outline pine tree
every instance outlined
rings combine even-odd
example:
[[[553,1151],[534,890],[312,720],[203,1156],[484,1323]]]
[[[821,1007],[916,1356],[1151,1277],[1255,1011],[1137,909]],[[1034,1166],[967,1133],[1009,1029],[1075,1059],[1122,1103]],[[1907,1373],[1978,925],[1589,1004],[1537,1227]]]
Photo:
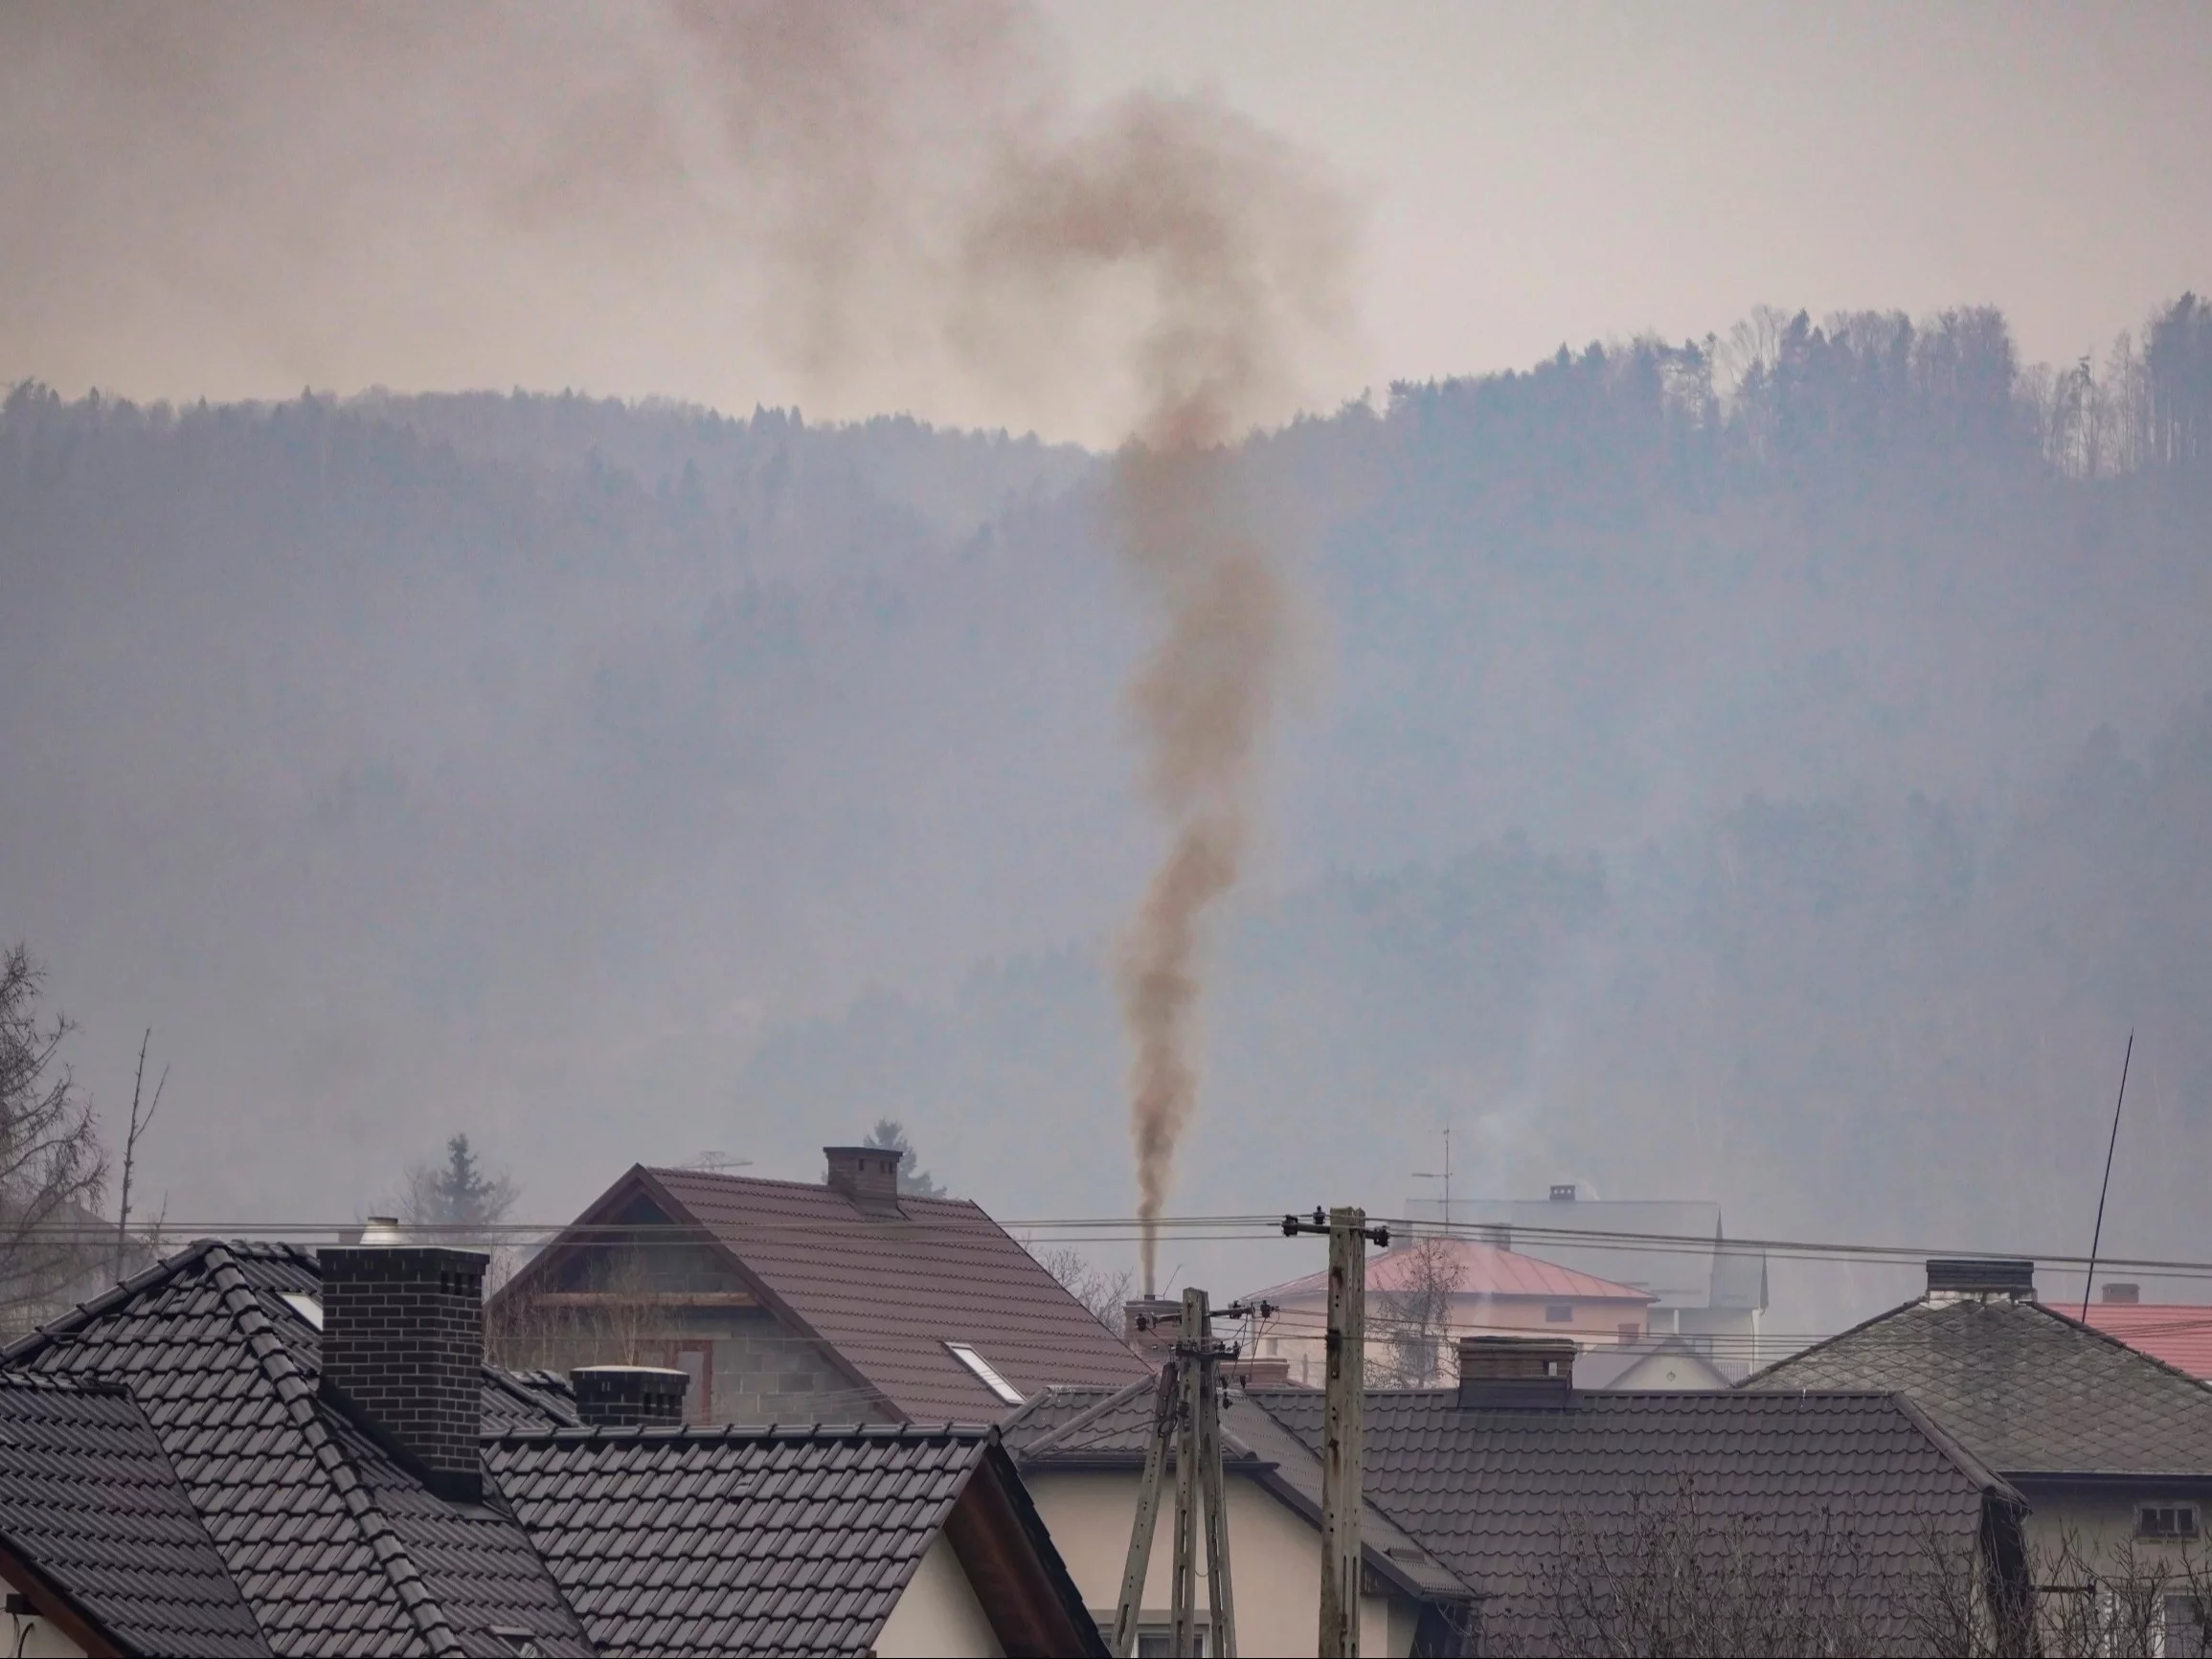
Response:
[[[414,1224],[477,1229],[495,1225],[504,1219],[520,1195],[515,1183],[506,1174],[490,1175],[484,1170],[466,1133],[458,1132],[447,1141],[443,1165],[416,1164],[407,1171],[407,1194],[400,1206],[404,1219]]]
[[[897,1151],[901,1154],[898,1175],[898,1187],[901,1194],[923,1198],[944,1198],[946,1190],[927,1173],[919,1169],[917,1155],[900,1122],[883,1117],[862,1143],[867,1146]]]

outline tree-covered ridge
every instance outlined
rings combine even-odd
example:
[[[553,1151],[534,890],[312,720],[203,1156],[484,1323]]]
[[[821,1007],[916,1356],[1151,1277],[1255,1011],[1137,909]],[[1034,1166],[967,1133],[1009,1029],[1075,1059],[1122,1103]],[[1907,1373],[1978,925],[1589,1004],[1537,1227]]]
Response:
[[[91,1054],[122,1053],[146,1023],[183,1033],[176,1074],[236,1115],[236,1158],[171,1189],[178,1214],[247,1213],[260,1191],[318,1192],[328,1214],[355,1212],[349,1167],[390,1168],[467,1122],[549,1208],[585,1199],[559,1174],[721,1146],[792,1172],[877,1115],[909,1123],[941,1179],[989,1203],[1018,1177],[1060,1212],[1121,1207],[1120,1050],[1103,962],[1146,864],[1119,698],[1143,632],[1099,533],[1095,458],[892,421],[844,429],[553,396],[305,398],[272,406],[150,410],[19,389],[0,415],[0,912],[47,957]],[[1841,1228],[1935,1193],[1930,1122],[1949,1156],[2003,1156],[2016,1191],[2050,1197],[2072,1060],[2106,1042],[2102,1021],[2194,982],[2176,934],[2201,839],[2183,757],[2212,674],[2212,480],[2190,415],[2204,365],[2203,305],[2184,299],[2088,373],[2021,368],[1996,315],[1758,319],[1725,341],[1594,347],[1508,373],[1414,386],[1253,438],[1227,459],[1304,559],[1315,618],[1311,696],[1279,748],[1258,904],[1224,935],[1195,1171],[1268,1208],[1320,1162],[1383,1194],[1432,1163],[1437,1111],[1470,1102],[1513,1170],[1797,1205],[1812,1146]],[[1363,1113],[1346,1143],[1320,1100]],[[2130,882],[2102,906],[2055,895]]]

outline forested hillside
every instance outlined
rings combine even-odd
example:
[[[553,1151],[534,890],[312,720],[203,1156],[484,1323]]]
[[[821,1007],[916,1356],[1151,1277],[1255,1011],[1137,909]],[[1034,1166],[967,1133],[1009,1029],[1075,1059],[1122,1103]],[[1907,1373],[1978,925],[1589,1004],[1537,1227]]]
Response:
[[[1016,1214],[1118,1211],[1129,1201],[1107,952],[1149,853],[1117,702],[1141,633],[1099,533],[1099,460],[1024,439],[513,394],[151,410],[24,389],[0,413],[0,922],[51,961],[55,995],[82,1020],[80,1070],[109,1093],[144,1023],[173,1043],[178,1092],[227,1152],[169,1149],[180,1212],[356,1208],[356,1176],[467,1126],[553,1213],[620,1164],[717,1145],[803,1174],[809,1146],[897,1115],[944,1178]],[[2080,1189],[2129,1022],[2144,1027],[2145,1115],[2116,1181],[2121,1246],[2212,1254],[2196,1190],[2212,1103],[2203,947],[2212,914],[2212,312],[2184,298],[2094,364],[2024,370],[1996,313],[1753,319],[1723,341],[1590,347],[1516,373],[1415,386],[1254,438],[1231,459],[1304,565],[1315,625],[1307,712],[1281,745],[1268,868],[1223,939],[1210,1097],[1184,1190],[1194,1209],[1270,1208],[1350,1191],[1392,1208],[1452,1118],[1473,1190],[1580,1177],[1612,1195],[1697,1189],[1746,1227],[2079,1247]]]

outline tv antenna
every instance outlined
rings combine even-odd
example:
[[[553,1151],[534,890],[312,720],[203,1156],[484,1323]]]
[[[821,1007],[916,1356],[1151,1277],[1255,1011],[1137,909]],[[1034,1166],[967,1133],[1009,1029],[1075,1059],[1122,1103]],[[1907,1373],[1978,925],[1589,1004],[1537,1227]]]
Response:
[[[1452,1222],[1451,1199],[1452,1161],[1451,1142],[1452,1134],[1451,1125],[1448,1120],[1442,1129],[1443,1165],[1441,1172],[1411,1172],[1413,1178],[1439,1180],[1442,1184],[1442,1222],[1447,1230]]]

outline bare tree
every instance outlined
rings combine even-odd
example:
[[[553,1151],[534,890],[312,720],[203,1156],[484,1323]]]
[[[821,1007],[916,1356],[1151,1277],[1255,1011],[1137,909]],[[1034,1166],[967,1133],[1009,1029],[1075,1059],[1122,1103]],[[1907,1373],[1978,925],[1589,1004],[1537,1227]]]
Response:
[[[106,1227],[97,1213],[108,1171],[89,1101],[79,1093],[57,1050],[74,1026],[60,1014],[42,1020],[38,1004],[45,975],[21,944],[0,956],[0,1328],[13,1329],[34,1322],[99,1262]]]
[[[1373,1293],[1368,1313],[1370,1362],[1376,1385],[1387,1387],[1427,1387],[1438,1384],[1447,1374],[1445,1355],[1451,1341],[1453,1303],[1463,1280],[1463,1267],[1451,1239],[1432,1234],[1415,1240],[1371,1267],[1370,1275],[1380,1273],[1388,1263],[1395,1288]]]
[[[1032,1256],[1078,1301],[1118,1338],[1122,1334],[1124,1307],[1134,1284],[1134,1273],[1126,1267],[1112,1273],[1096,1266],[1073,1246],[1063,1245],[1040,1249],[1032,1241],[1023,1240]]]
[[[151,1032],[149,1026],[144,1035],[136,1070],[124,1151],[115,1244],[114,1276],[120,1281],[128,1272],[128,1228],[137,1147],[142,1137],[149,1132],[165,1090],[169,1067],[165,1064],[150,1104],[144,1101],[143,1083]]]

